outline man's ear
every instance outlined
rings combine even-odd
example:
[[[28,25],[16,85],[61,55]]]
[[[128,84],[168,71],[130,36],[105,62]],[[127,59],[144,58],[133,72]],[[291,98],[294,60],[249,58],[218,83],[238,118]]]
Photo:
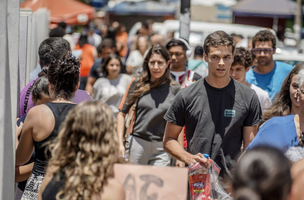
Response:
[[[206,53],[203,53],[203,57],[205,62],[207,62],[208,58],[207,60],[208,57]]]
[[[273,54],[277,53],[276,52],[276,48],[273,49]]]
[[[248,67],[245,69],[246,73],[249,71],[250,67],[251,66]]]

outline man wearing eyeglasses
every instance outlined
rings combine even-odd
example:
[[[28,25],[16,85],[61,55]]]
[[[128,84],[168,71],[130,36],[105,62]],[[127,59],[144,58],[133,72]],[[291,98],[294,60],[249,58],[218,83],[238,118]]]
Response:
[[[202,154],[206,153],[221,167],[223,172],[222,177],[229,174],[229,168],[233,166],[236,162],[240,153],[242,144],[246,148],[256,133],[258,124],[261,118],[261,107],[256,93],[248,87],[229,77],[229,73],[234,57],[235,46],[232,37],[223,31],[216,31],[206,37],[204,45],[204,60],[208,63],[209,69],[208,76],[185,88],[179,91],[172,102],[164,118],[167,122],[163,142],[165,150],[177,159],[189,165],[199,162],[207,163],[207,161]],[[186,152],[177,142],[179,134],[184,125],[186,129],[186,136],[188,144]]]
[[[273,55],[276,51],[276,39],[274,35],[268,30],[262,30],[255,35],[252,40],[252,45],[253,47],[252,52],[255,56],[257,61],[257,65],[253,66],[249,70],[246,75],[246,81],[251,84],[253,84],[259,87],[268,92],[270,99],[273,100],[280,90],[283,82],[286,77],[293,67],[290,65],[282,62],[274,61],[273,59]]]

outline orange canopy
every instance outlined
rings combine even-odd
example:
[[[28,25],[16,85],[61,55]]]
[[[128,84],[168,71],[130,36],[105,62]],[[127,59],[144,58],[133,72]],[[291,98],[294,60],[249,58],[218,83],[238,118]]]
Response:
[[[33,10],[31,11],[35,11],[40,8],[46,8],[50,11],[51,15],[51,23],[58,23],[63,21],[68,24],[84,24],[88,22],[86,21],[94,17],[94,15],[95,9],[92,7],[76,0],[25,0],[25,1],[21,3],[20,8],[27,8]]]

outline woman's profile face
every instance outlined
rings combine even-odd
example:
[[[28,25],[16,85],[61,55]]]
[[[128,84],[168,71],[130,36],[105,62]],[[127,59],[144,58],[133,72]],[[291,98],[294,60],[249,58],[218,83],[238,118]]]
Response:
[[[298,100],[298,95],[297,93],[299,88],[298,81],[298,75],[294,75],[291,80],[290,86],[289,88],[290,98],[292,103],[292,107],[298,107],[300,106],[300,102]]]
[[[108,72],[108,77],[111,78],[116,78],[118,77],[120,73],[121,67],[119,60],[115,58],[114,58],[110,60],[106,67],[106,68]]]
[[[148,62],[148,65],[151,76],[151,80],[149,80],[153,82],[155,81],[163,76],[165,72],[168,67],[169,63],[169,60],[167,63],[166,60],[161,56],[163,55],[157,54],[152,54]]]

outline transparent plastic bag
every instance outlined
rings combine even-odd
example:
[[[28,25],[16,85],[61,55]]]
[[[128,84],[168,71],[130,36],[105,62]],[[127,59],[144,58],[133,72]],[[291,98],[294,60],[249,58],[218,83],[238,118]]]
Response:
[[[189,166],[189,182],[190,194],[191,200],[208,200],[212,199],[223,200],[232,200],[232,197],[228,194],[226,192],[221,186],[218,181],[218,177],[221,169],[218,166],[213,160],[209,159],[208,160],[209,164],[209,168],[206,167],[203,163],[197,162],[196,164]],[[209,154],[204,154],[205,158],[209,158]]]

